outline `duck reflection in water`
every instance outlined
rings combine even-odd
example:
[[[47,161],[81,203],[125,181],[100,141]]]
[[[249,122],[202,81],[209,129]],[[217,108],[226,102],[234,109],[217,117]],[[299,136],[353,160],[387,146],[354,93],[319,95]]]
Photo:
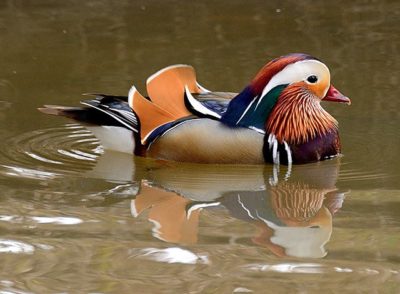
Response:
[[[200,213],[205,210],[225,207],[234,218],[254,224],[257,230],[251,239],[254,244],[267,248],[274,254],[281,257],[289,256],[303,258],[321,258],[326,255],[325,244],[329,241],[332,231],[332,216],[341,208],[344,198],[344,193],[340,193],[336,186],[340,162],[336,160],[304,166],[297,166],[291,171],[279,171],[277,166],[239,167],[230,167],[193,165],[165,166],[147,170],[146,175],[142,178],[139,193],[131,202],[132,216],[137,217],[146,211],[148,220],[153,223],[153,236],[167,242],[190,244],[197,242]]]

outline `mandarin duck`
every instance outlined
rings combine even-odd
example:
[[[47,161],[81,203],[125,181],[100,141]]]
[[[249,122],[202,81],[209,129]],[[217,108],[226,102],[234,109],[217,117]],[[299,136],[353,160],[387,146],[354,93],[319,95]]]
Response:
[[[184,162],[210,163],[259,164],[267,162],[287,165],[308,163],[331,158],[340,154],[341,148],[338,130],[338,121],[320,106],[320,101],[332,101],[350,104],[350,99],[339,92],[330,82],[330,72],[327,66],[319,60],[307,54],[294,53],[277,58],[267,63],[240,93],[212,92],[201,86],[196,80],[196,75],[193,67],[186,65],[175,65],[164,68],[148,78],[146,83],[148,97],[142,96],[133,85],[127,97],[97,94],[94,99],[82,101],[83,107],[70,107],[47,105],[38,109],[47,114],[66,116],[83,124],[99,139],[104,148],[151,158]]]

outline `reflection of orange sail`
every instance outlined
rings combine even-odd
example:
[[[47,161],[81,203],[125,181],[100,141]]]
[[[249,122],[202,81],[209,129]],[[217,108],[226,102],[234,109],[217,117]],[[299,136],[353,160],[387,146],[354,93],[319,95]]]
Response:
[[[131,204],[132,214],[136,217],[146,209],[150,209],[148,216],[148,220],[154,224],[153,233],[154,236],[164,241],[178,243],[193,243],[197,242],[197,236],[199,216],[199,210],[196,210],[187,215],[186,206],[191,201],[180,196],[175,193],[166,191],[162,189],[152,187],[145,183],[142,183],[140,192],[132,202]]]

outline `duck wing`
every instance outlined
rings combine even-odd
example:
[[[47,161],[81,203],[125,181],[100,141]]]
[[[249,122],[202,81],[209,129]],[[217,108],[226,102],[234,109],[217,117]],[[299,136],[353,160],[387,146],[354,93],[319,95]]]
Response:
[[[220,119],[222,115],[226,112],[229,103],[238,93],[226,92],[212,92],[210,91],[202,93],[191,93],[186,90],[185,93],[185,104],[188,109],[194,114],[200,117],[206,117],[216,119]]]
[[[82,101],[80,103],[89,107],[97,110],[109,116],[118,122],[124,127],[133,131],[137,133],[139,132],[139,121],[136,115],[132,110],[128,103],[128,97],[124,96],[118,96],[102,94],[88,94],[91,95],[96,95],[95,99],[91,99]]]

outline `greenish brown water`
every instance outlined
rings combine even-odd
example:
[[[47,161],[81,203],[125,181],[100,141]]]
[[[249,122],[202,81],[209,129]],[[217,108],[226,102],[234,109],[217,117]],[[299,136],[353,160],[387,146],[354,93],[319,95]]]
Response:
[[[32,1],[2,0],[0,4],[0,215],[0,293],[321,293],[397,293],[400,289],[400,156],[400,103],[398,90],[400,61],[400,3],[396,1],[312,1],[200,1],[66,1],[42,0]],[[323,105],[339,120],[344,156],[336,160],[291,168],[266,166],[208,166],[159,162],[104,152],[90,133],[73,122],[40,114],[35,108],[44,104],[76,105],[84,92],[102,92],[125,95],[132,84],[144,91],[144,80],[156,70],[174,63],[192,64],[196,69],[200,83],[211,90],[240,91],[267,60],[291,52],[307,52],[323,60],[331,69],[334,86],[353,99],[351,107],[328,104]]]

